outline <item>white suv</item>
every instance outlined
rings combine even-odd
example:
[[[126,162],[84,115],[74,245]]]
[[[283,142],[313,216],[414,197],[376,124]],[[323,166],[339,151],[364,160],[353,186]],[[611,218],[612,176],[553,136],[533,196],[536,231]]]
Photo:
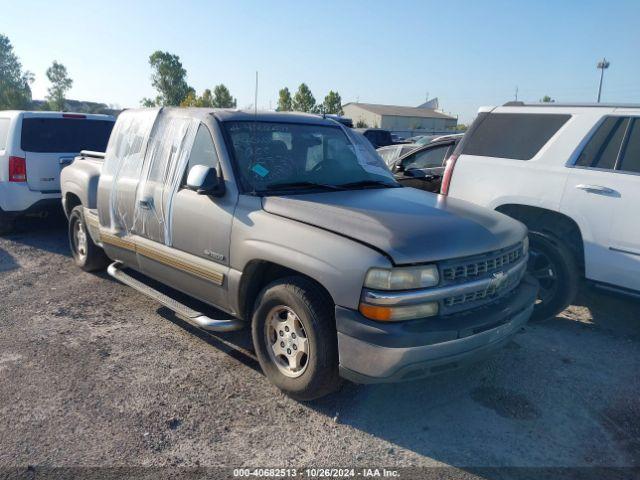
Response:
[[[21,214],[44,211],[50,208],[60,208],[60,170],[69,163],[81,150],[104,151],[112,128],[115,121],[114,117],[106,115],[50,112],[0,111],[0,233],[6,233],[11,230],[15,218]]]
[[[540,282],[541,288],[534,318],[541,319],[554,316],[572,301],[582,276],[602,287],[640,297],[640,106],[602,105],[525,104],[520,102],[511,102],[499,107],[484,107],[450,159],[443,178],[442,193],[495,209],[523,222],[530,230],[531,253],[529,267]]]

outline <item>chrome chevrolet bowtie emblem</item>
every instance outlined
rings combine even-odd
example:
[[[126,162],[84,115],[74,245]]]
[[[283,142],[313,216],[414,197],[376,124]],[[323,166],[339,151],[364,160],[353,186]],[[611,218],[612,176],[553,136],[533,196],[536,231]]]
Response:
[[[505,283],[507,279],[507,276],[505,272],[501,271],[502,272],[497,272],[492,274],[490,284],[489,282],[488,290],[494,291],[498,291]]]

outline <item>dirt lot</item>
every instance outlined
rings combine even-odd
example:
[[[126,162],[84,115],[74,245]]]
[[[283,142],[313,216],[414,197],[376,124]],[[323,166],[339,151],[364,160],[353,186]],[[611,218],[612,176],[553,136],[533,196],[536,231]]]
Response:
[[[0,240],[0,466],[52,465],[57,466],[169,465],[186,466],[417,466],[454,465],[473,472],[473,467],[531,466],[538,467],[640,466],[640,303],[604,295],[585,288],[576,304],[549,323],[529,326],[493,358],[473,369],[412,383],[376,386],[346,385],[337,396],[303,405],[284,396],[267,382],[249,351],[248,331],[216,337],[194,330],[149,299],[105,276],[83,273],[72,265],[67,248],[65,226],[60,222],[22,226],[24,230]]]

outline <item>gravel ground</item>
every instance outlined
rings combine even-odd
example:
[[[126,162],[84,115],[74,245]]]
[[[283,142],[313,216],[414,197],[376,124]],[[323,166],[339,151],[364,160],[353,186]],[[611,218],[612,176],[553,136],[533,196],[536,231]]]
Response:
[[[470,473],[476,467],[639,467],[640,459],[640,304],[584,288],[576,304],[548,323],[527,326],[513,341],[489,360],[473,368],[425,380],[395,385],[359,386],[348,384],[333,397],[306,404],[288,399],[266,381],[250,351],[248,331],[217,337],[195,330],[152,301],[103,274],[87,274],[74,267],[68,253],[65,225],[60,221],[30,224],[0,242],[0,466],[222,466],[226,467],[377,466],[457,466]]]

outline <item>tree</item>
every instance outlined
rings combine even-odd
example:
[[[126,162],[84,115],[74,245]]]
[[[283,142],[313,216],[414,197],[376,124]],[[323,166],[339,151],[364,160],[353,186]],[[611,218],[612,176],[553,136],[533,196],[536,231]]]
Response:
[[[550,97],[551,96],[546,95],[539,101],[542,103],[555,103],[555,100]]]
[[[341,115],[343,114],[341,103],[341,98],[338,92],[331,91],[324,97],[323,108],[323,113]]]
[[[293,111],[306,112],[313,112],[316,107],[316,101],[309,88],[304,82],[299,87],[293,98],[292,107]]]
[[[51,86],[48,90],[48,94],[47,98],[50,109],[62,111],[65,107],[65,98],[66,92],[73,86],[73,81],[69,76],[66,67],[62,64],[54,60],[51,66],[47,69],[46,74],[47,78],[51,82]]]
[[[279,96],[277,110],[283,112],[292,111],[292,100],[289,88],[285,87],[279,91]]]
[[[232,97],[229,90],[223,83],[214,87],[212,107],[217,108],[235,108],[237,104],[236,99]]]
[[[28,71],[22,71],[22,65],[13,51],[13,47],[8,37],[0,34],[0,110],[5,109],[24,109],[29,108],[32,96],[30,86],[33,81],[33,74]]]
[[[357,120],[356,124],[356,128],[368,128],[368,124],[361,118]]]
[[[214,105],[212,93],[210,89],[205,89],[200,97],[196,95],[195,91],[190,91],[185,99],[181,102],[180,107],[203,107],[212,108]]]
[[[153,72],[151,78],[152,86],[157,90],[158,94],[155,99],[144,98],[142,101],[143,106],[177,106],[181,104],[191,92],[195,95],[195,91],[187,84],[186,77],[186,71],[183,67],[178,56],[168,52],[156,51],[149,58],[149,63]]]

